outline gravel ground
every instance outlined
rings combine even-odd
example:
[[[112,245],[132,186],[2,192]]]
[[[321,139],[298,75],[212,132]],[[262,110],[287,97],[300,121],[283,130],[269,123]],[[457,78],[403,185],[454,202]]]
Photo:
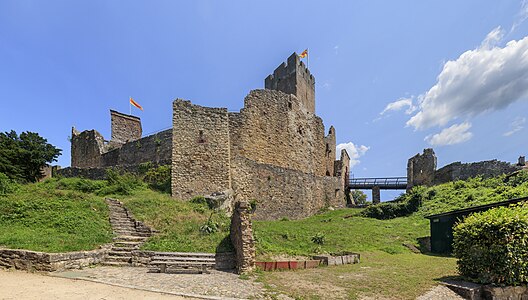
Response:
[[[53,273],[54,276],[82,279],[121,286],[131,287],[153,291],[159,291],[168,292],[185,296],[207,296],[224,298],[247,299],[261,299],[266,298],[266,294],[261,283],[257,283],[252,280],[244,280],[239,278],[239,275],[233,273],[214,270],[209,274],[180,274],[148,273],[146,268],[132,267],[103,267],[90,268],[88,269]]]
[[[417,300],[464,300],[464,298],[463,298],[453,291],[447,287],[442,285],[438,285],[429,291],[425,294],[417,298]]]

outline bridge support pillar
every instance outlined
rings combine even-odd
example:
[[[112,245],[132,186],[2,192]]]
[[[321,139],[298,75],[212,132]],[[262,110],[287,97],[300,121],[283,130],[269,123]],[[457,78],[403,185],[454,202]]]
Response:
[[[380,203],[381,199],[380,192],[380,187],[378,186],[373,186],[372,189],[372,202],[373,204],[377,204]]]

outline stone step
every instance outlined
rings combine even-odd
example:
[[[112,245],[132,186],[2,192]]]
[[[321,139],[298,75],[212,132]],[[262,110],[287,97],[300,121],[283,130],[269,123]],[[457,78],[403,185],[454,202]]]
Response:
[[[155,256],[158,257],[165,257],[163,256],[172,257],[176,256],[183,257],[196,257],[211,258],[215,258],[215,253],[208,253],[188,252],[155,252]]]
[[[108,255],[106,259],[106,262],[120,262],[131,263],[131,256],[112,256]]]
[[[101,265],[106,266],[112,266],[119,267],[130,266],[131,264],[127,262],[121,262],[109,261],[105,261],[107,262],[102,262]]]
[[[114,242],[123,241],[132,241],[143,242],[148,238],[144,237],[136,236],[130,236],[122,235],[120,236],[114,237],[113,240]]]
[[[114,257],[120,256],[121,257],[127,257],[131,258],[132,256],[131,252],[129,251],[113,251],[113,248],[111,252],[110,250],[108,253],[109,256]]]
[[[119,247],[138,247],[143,243],[139,241],[117,241],[119,242],[114,242],[114,244],[112,245]]]
[[[185,256],[175,257],[176,256],[171,257],[165,256],[166,257],[160,256],[155,256],[151,258],[153,259],[151,260],[156,261],[175,262],[173,263],[182,262],[193,262],[200,263],[198,262],[209,263],[215,263],[215,258],[203,257],[189,257]]]
[[[138,248],[136,247],[120,247],[112,246],[111,251],[122,252],[129,252],[129,253],[134,250],[138,250]]]

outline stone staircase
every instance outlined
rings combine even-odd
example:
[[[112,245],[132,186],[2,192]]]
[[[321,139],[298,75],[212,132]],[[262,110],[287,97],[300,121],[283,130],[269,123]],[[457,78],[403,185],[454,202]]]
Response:
[[[115,237],[114,236],[112,246],[105,260],[102,264],[112,266],[132,266],[132,251],[139,249],[140,245],[145,242],[146,239],[152,235],[153,230],[141,222],[136,220],[128,209],[126,209],[120,201],[109,198],[105,199],[109,207],[110,215],[110,221]]]
[[[215,269],[216,264],[215,253],[197,253],[175,252],[155,252],[154,256],[151,259],[148,266],[150,272],[171,273],[209,273],[209,270]]]

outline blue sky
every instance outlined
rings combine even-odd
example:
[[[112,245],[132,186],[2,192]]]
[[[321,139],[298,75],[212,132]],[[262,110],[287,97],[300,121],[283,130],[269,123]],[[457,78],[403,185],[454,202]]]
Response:
[[[528,140],[525,126],[528,107],[528,34],[528,5],[522,1],[274,1],[50,1],[0,0],[0,130],[36,131],[64,151],[58,163],[66,167],[70,161],[68,137],[73,126],[80,130],[96,129],[109,139],[110,133],[109,108],[129,113],[128,97],[132,96],[145,110],[132,112],[142,118],[144,134],[171,126],[171,101],[176,98],[183,98],[204,106],[225,107],[234,112],[242,107],[244,96],[252,89],[263,88],[264,78],[293,52],[310,48],[309,68],[316,77],[316,111],[327,127],[335,125],[338,143],[346,144],[355,160],[352,172],[355,177],[405,175],[407,159],[427,147],[433,147],[438,157],[438,167],[457,161],[467,162],[494,159],[513,162],[522,154],[528,154]]]

